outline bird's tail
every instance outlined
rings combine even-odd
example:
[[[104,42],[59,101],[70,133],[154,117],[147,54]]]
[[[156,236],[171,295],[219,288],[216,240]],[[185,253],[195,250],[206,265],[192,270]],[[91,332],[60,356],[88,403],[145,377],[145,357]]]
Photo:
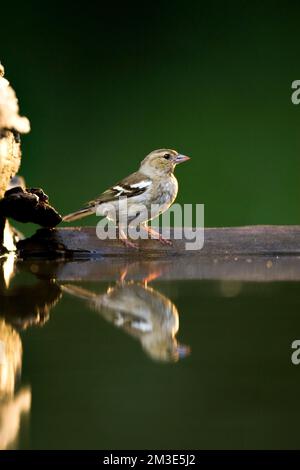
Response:
[[[82,287],[70,284],[61,284],[60,286],[62,290],[63,291],[69,294],[78,298],[89,300],[93,299],[98,296],[97,295],[96,293],[87,289],[83,288]]]
[[[95,211],[93,207],[86,207],[88,208],[84,208],[77,211],[69,214],[63,217],[63,221],[65,222],[69,222],[77,220],[92,214]]]

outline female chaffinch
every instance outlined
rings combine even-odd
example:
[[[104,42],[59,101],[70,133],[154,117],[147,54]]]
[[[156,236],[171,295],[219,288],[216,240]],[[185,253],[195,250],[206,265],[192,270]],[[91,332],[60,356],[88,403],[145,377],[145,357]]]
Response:
[[[147,155],[141,163],[138,171],[131,174],[104,192],[98,197],[90,202],[83,208],[64,217],[63,221],[70,222],[95,213],[105,216],[112,221],[118,226],[120,238],[126,246],[135,247],[137,246],[128,240],[124,230],[124,218],[126,221],[126,225],[137,216],[137,208],[141,206],[145,207],[146,211],[139,218],[139,223],[141,227],[158,239],[163,243],[170,244],[170,241],[165,239],[151,228],[147,226],[147,222],[164,212],[172,205],[177,195],[178,189],[178,183],[173,173],[176,165],[189,160],[189,157],[178,153],[177,151],[169,149],[160,149],[153,151]]]

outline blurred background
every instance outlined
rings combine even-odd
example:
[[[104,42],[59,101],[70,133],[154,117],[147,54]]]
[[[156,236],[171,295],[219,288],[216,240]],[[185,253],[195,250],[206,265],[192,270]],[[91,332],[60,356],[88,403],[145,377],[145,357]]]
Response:
[[[300,50],[299,29],[300,4],[285,1],[259,2],[234,1],[205,4],[186,1],[134,3],[128,2],[97,5],[93,2],[53,2],[2,3],[1,8],[1,37],[0,58],[6,69],[6,75],[17,92],[22,113],[31,120],[32,132],[23,138],[23,159],[21,171],[29,186],[41,186],[50,196],[52,202],[62,214],[72,211],[138,167],[140,160],[152,149],[169,146],[192,157],[192,161],[176,170],[180,185],[178,201],[182,203],[205,203],[205,226],[223,226],[250,224],[300,224],[300,130],[300,107],[291,103],[291,82],[300,78],[299,59]],[[93,218],[79,223],[94,223]]]
[[[9,79],[19,98],[21,113],[31,120],[32,132],[23,137],[23,158],[20,172],[29,186],[42,186],[55,207],[63,214],[74,210],[137,168],[146,154],[155,148],[170,147],[193,157],[190,162],[176,169],[180,187],[178,201],[182,203],[205,203],[205,226],[227,226],[251,224],[300,224],[300,106],[291,104],[292,82],[300,78],[299,3],[288,1],[215,2],[173,1],[109,3],[52,1],[2,2],[0,57]],[[52,275],[43,285],[29,277],[39,273],[35,263],[11,280],[10,289],[2,279],[3,288],[0,313],[8,324],[1,331],[24,350],[21,394],[12,397],[10,403],[19,405],[9,408],[0,403],[0,435],[12,446],[12,422],[19,433],[19,448],[160,448],[299,448],[299,371],[291,362],[291,342],[300,336],[299,287],[297,282],[252,283],[208,281],[153,282],[153,299],[161,298],[159,313],[152,311],[154,319],[168,317],[163,307],[174,306],[180,318],[179,342],[191,347],[191,354],[177,363],[161,363],[153,360],[139,341],[115,326],[103,313],[82,300],[66,293]],[[100,300],[110,290],[104,282],[91,285],[84,279],[85,267],[83,263],[81,288],[95,290]],[[96,217],[81,220],[78,224],[96,224]],[[21,226],[24,233],[36,228]]]

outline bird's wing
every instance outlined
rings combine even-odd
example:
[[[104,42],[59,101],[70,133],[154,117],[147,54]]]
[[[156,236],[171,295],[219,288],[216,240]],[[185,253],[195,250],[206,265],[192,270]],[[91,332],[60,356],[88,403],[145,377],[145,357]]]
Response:
[[[125,178],[104,192],[98,197],[94,200],[89,202],[87,206],[90,207],[102,203],[115,201],[121,197],[130,197],[137,196],[142,194],[150,188],[152,184],[152,180],[138,171]]]

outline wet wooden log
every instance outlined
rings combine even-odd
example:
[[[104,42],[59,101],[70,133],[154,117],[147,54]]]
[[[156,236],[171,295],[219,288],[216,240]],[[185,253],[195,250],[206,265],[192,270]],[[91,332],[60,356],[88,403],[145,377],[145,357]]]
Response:
[[[160,279],[214,279],[225,280],[260,281],[300,280],[300,226],[253,226],[249,227],[223,228],[205,228],[205,240],[203,249],[198,251],[189,251],[185,249],[185,240],[175,240],[172,233],[173,246],[164,246],[156,240],[139,240],[139,250],[127,248],[118,240],[99,240],[96,235],[95,228],[65,228],[49,230],[39,230],[32,238],[18,242],[19,256],[24,266],[44,277],[55,277],[61,280],[118,280],[125,270],[129,270],[131,279],[141,280],[154,273],[159,273]]]
[[[100,240],[97,236],[95,227],[60,228],[54,229],[40,229],[30,238],[19,242],[18,247],[21,258],[51,258],[64,257],[73,258],[124,257],[132,259],[145,258],[159,258],[177,256],[192,258],[212,257],[217,255],[226,256],[242,255],[247,256],[260,256],[264,255],[271,256],[300,256],[300,226],[247,226],[245,227],[209,228],[204,229],[204,245],[202,249],[198,250],[187,249],[187,243],[191,243],[194,229],[185,229],[185,236],[181,239],[176,239],[181,229],[170,229],[172,246],[163,245],[158,240],[148,239],[140,239],[136,240],[139,249],[127,248],[119,239],[112,239]]]
[[[31,222],[46,227],[53,227],[57,225],[62,221],[62,217],[58,213],[49,203],[49,199],[48,197],[41,188],[24,188],[20,186],[13,187],[5,192],[4,198],[0,199],[0,216],[6,218],[11,218],[16,221],[24,223]]]

